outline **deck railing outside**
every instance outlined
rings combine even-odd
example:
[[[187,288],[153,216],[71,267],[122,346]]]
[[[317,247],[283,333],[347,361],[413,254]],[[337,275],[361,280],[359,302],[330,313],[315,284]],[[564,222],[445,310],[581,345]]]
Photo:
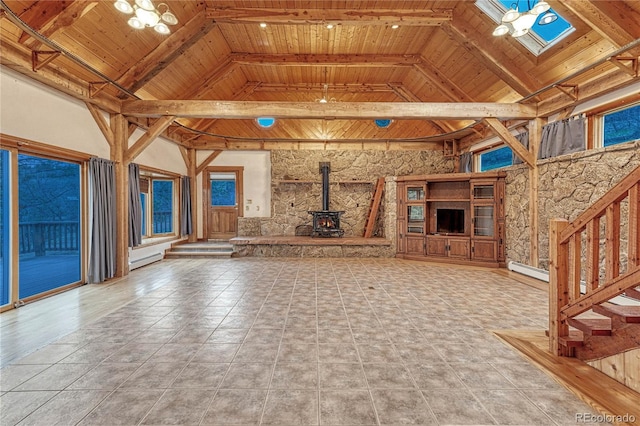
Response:
[[[54,222],[25,222],[19,223],[19,254],[28,254],[32,253],[36,256],[43,256],[48,252],[71,252],[78,251],[80,246],[80,229],[78,221],[58,221]]]
[[[550,251],[549,334],[551,352],[558,355],[571,356],[571,351],[559,342],[570,334],[567,320],[589,310],[594,306],[605,302],[640,284],[640,166],[627,176],[571,223],[563,219],[551,219],[549,237]],[[621,262],[621,247],[624,240],[628,243],[626,262]],[[622,204],[626,204],[628,221],[621,220]],[[581,295],[581,284],[586,288],[586,292]],[[605,250],[601,255],[601,244]],[[604,242],[600,242],[603,234]]]

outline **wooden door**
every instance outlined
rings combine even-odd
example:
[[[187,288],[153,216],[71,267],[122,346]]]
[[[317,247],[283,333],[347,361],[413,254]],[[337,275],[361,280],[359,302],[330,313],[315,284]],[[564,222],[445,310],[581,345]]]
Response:
[[[206,195],[205,215],[207,234],[207,239],[228,239],[237,235],[237,229],[238,217],[242,215],[242,202],[243,198],[242,189],[242,167],[209,167],[205,175],[204,184],[207,196]]]

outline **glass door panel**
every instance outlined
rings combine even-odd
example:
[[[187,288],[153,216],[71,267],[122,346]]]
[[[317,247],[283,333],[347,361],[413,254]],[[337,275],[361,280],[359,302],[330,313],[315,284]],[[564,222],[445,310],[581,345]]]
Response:
[[[424,187],[418,186],[414,186],[412,187],[408,187],[407,190],[407,201],[419,201],[424,200],[425,196],[425,192]]]
[[[494,197],[494,184],[487,184],[485,185],[473,185],[473,198],[476,200],[492,200]]]
[[[80,165],[78,164],[20,154],[18,158],[19,240],[19,298],[21,299],[48,291],[63,286],[81,281],[80,212]]]
[[[424,234],[425,226],[424,205],[411,205],[407,207],[408,211],[407,212],[407,233],[417,233]]]
[[[494,206],[474,206],[474,236],[480,236],[493,237],[494,233]]]
[[[9,239],[9,232],[10,228],[9,219],[9,212],[10,208],[9,197],[9,152],[5,150],[0,150],[0,307],[10,303],[9,263],[10,246]]]

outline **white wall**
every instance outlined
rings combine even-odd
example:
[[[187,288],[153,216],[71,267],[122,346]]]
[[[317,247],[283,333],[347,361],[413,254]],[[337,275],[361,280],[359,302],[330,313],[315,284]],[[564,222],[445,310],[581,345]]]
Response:
[[[182,175],[187,175],[187,169],[182,156],[177,145],[174,143],[162,138],[157,138],[141,153],[132,161],[143,166],[147,166]],[[138,128],[132,135],[129,140],[129,147],[131,147],[145,132]]]
[[[52,89],[26,77],[6,67],[0,66],[0,132],[5,134],[52,145],[63,147],[99,157],[108,159],[110,155],[109,146],[90,113],[84,103]]]

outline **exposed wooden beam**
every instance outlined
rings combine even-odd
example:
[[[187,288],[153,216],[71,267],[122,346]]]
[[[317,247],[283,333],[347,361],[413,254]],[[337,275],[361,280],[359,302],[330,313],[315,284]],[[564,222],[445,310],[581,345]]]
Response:
[[[178,145],[179,150],[184,161],[185,165],[188,170],[191,168],[192,164],[191,165],[191,160],[188,149],[181,145]]]
[[[531,105],[491,103],[423,103],[371,102],[331,103],[323,104],[315,102],[298,103],[282,102],[232,101],[166,100],[127,100],[122,103],[123,114],[138,117],[146,116],[153,117],[168,115],[180,117],[238,119],[251,119],[262,116],[268,116],[278,118],[293,118],[302,119],[306,118],[325,119],[329,118],[350,119],[374,119],[382,117],[393,119],[443,119],[524,118],[528,119],[536,117],[536,107]]]
[[[98,1],[80,0],[75,0],[65,7],[61,12],[45,23],[41,28],[31,27],[46,38],[50,38],[55,34],[70,26],[88,12],[98,5]],[[33,40],[33,41],[25,43],[30,49],[35,49],[42,43],[38,40]]]
[[[128,229],[129,179],[128,166],[129,162],[126,157],[128,138],[128,134],[127,129],[128,123],[126,118],[120,114],[112,114],[110,120],[110,126],[113,130],[114,134],[114,143],[111,148],[110,153],[110,159],[115,162],[114,168],[115,174],[115,204],[114,208],[117,220],[115,220],[116,233],[115,250],[116,257],[115,262],[115,277],[121,277],[125,276],[129,273],[128,252]]]
[[[268,83],[262,82],[253,90],[256,92],[277,92],[285,90],[291,92],[322,92],[323,88],[323,85],[308,83],[294,83],[290,84],[280,83]],[[364,83],[360,84],[328,84],[328,90],[332,92],[365,93],[384,92],[394,91],[387,84],[381,83]]]
[[[185,99],[199,99],[204,96],[207,96],[209,91],[221,80],[230,73],[238,68],[239,64],[231,62],[229,57],[228,57],[214,69],[203,80],[202,84],[194,84],[191,90],[182,94],[181,97]]]
[[[638,23],[632,19],[633,13],[626,18],[621,14],[616,13],[611,15],[603,11],[600,7],[600,3],[608,3],[606,2],[583,0],[574,0],[563,2],[563,5],[591,27],[595,31],[601,36],[609,41],[619,48],[636,39],[636,35],[629,32],[629,30],[637,27]]]
[[[534,92],[539,88],[540,84],[536,82],[524,71],[513,65],[513,61],[505,57],[501,53],[489,51],[485,46],[484,40],[479,38],[474,37],[476,30],[470,30],[468,25],[460,23],[451,23],[441,27],[447,34],[450,37],[457,42],[476,58],[485,67],[501,79],[508,85],[522,96],[527,96]]]
[[[420,63],[421,59],[419,55],[395,55],[373,54],[265,54],[243,53],[233,53],[229,56],[232,62],[245,65],[288,66],[302,67],[323,66],[364,67],[386,67],[409,66]]]
[[[128,69],[117,81],[122,86],[128,88],[131,92],[135,92],[144,86],[176,59],[208,33],[216,25],[212,21],[204,18],[202,14],[197,14],[183,26],[173,33],[148,54],[140,61]],[[120,98],[126,98],[127,94],[122,94]]]
[[[45,66],[60,55],[61,51],[32,51],[32,70],[35,72],[39,70]],[[43,59],[40,58],[43,57]]]
[[[196,167],[195,172],[196,176],[200,174],[210,163],[222,153],[223,152],[219,150],[215,150],[208,156],[203,160],[201,164]]]
[[[325,150],[329,151],[334,150],[350,150],[361,151],[365,150],[384,151],[415,151],[442,150],[442,142],[411,142],[389,141],[385,140],[379,141],[363,140],[330,140],[320,141],[316,140],[274,141],[250,141],[246,140],[234,141],[229,141],[218,139],[201,142],[197,145],[197,149],[212,150]]]
[[[233,100],[241,101],[247,99],[261,83],[257,82],[247,82],[240,91],[234,94]],[[209,120],[206,126],[204,131],[207,132],[214,126],[218,119]],[[199,123],[195,128],[199,128],[200,121]]]
[[[511,133],[498,119],[492,118],[485,118],[483,121],[495,131],[495,132],[512,150],[520,158],[531,168],[535,167],[535,160],[531,152],[528,151]]]
[[[409,90],[401,83],[388,83],[388,85],[394,92],[399,97],[407,102],[422,102],[422,100],[417,96]],[[452,132],[458,129],[448,123],[449,122],[438,120],[432,121],[433,125],[437,127],[441,132],[445,133]]]
[[[49,23],[51,22],[71,4],[67,1],[56,1],[54,2],[34,2],[23,12],[19,16],[20,19],[30,24],[30,27],[37,31],[45,27]],[[18,39],[19,43],[25,43],[30,38],[30,34],[24,31]]]
[[[84,102],[88,102],[94,104],[109,113],[115,113],[120,111],[120,101],[105,94],[94,97],[90,95],[87,83],[69,74],[66,70],[58,69],[52,64],[48,67],[41,68],[37,73],[32,70],[32,60],[31,55],[19,50],[10,43],[3,43],[0,58],[0,63],[4,66],[52,88]]]
[[[107,121],[103,116],[100,110],[95,106],[87,102],[86,105],[88,109],[105,138],[110,147],[113,147],[115,142],[115,137],[110,125]]]
[[[253,24],[263,22],[269,24],[323,24],[366,25],[389,25],[396,24],[404,26],[437,26],[452,20],[453,13],[451,9],[434,10],[414,9],[409,10],[389,9],[282,9],[257,8],[208,8],[206,12],[207,17],[221,23],[234,23]]]
[[[426,78],[431,85],[442,94],[448,98],[451,102],[471,102],[475,101],[466,92],[461,89],[447,77],[440,72],[436,67],[432,65],[424,58],[423,58],[421,63],[414,65],[414,69],[421,75]]]
[[[165,130],[166,130],[176,117],[174,116],[163,116],[156,121],[148,130],[148,131],[135,142],[134,145],[127,149],[125,156],[127,163],[131,162]]]
[[[539,267],[539,232],[540,228],[539,223],[539,168],[537,162],[533,167],[529,168],[529,226],[530,248],[530,266]],[[535,161],[538,157],[543,125],[546,123],[546,119],[537,118],[529,121],[529,151]]]
[[[609,58],[609,61],[628,74],[633,77],[638,77],[638,58],[633,56],[625,55],[612,56],[614,57]]]

